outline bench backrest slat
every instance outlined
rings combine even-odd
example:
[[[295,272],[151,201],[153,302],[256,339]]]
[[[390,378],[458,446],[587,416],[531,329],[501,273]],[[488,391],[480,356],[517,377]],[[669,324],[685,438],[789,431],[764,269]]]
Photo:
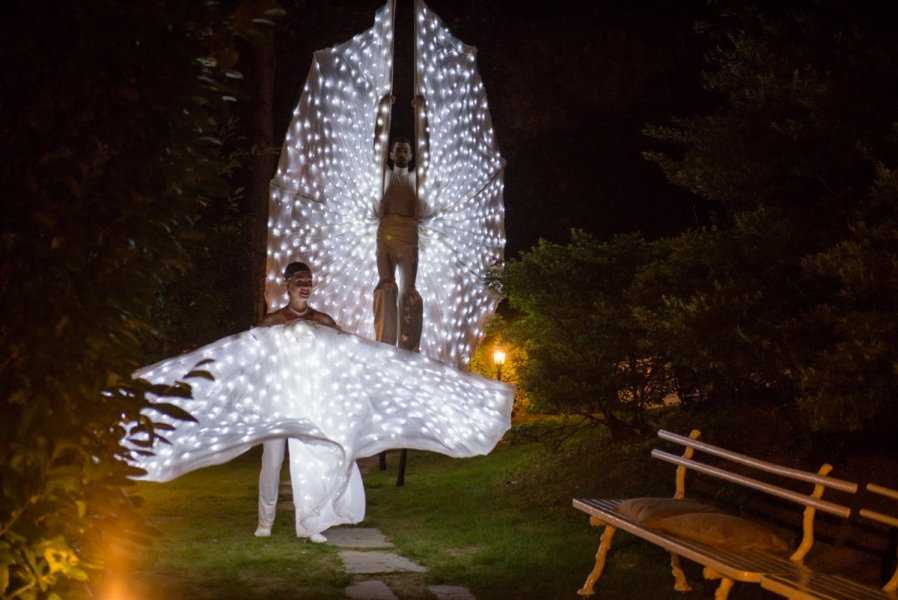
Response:
[[[664,430],[658,430],[658,437],[682,445],[741,464],[770,473],[805,482],[822,485],[829,488],[836,489],[850,493],[855,493],[858,487],[855,483],[792,468],[785,467],[727,450],[687,437]]]
[[[652,457],[721,479],[763,491],[774,496],[807,506],[812,506],[817,509],[831,514],[846,518],[850,515],[850,508],[777,486],[749,477],[737,474],[697,461],[685,458],[656,449],[651,452]]]
[[[861,509],[859,512],[860,515],[866,518],[877,521],[884,524],[890,525],[894,527],[898,527],[898,518],[887,515],[868,509]]]
[[[898,520],[893,516],[884,514],[868,509],[860,509],[861,516],[898,528]],[[891,499],[898,500],[898,490],[893,489],[873,483],[867,483],[866,488],[869,492],[883,496]],[[885,592],[894,595],[898,590],[898,564],[896,564],[896,568],[891,577],[882,588]]]
[[[894,499],[898,500],[898,490],[894,490],[874,483],[868,483],[866,486],[867,490],[874,493]]]
[[[875,521],[895,527],[898,527],[898,520],[895,516],[883,514],[879,512],[864,508],[860,510],[860,515]],[[898,490],[894,490],[889,488],[872,483],[868,483],[866,487],[869,492],[893,499],[898,500]]]

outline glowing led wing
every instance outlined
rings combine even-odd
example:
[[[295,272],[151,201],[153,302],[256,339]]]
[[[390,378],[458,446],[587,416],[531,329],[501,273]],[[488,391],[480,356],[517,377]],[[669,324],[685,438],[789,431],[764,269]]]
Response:
[[[502,261],[505,242],[503,194],[504,161],[500,155],[493,129],[485,91],[476,64],[476,49],[455,38],[436,15],[420,0],[416,0],[416,94],[424,97],[429,137],[429,151],[424,142],[424,136],[418,135],[418,153],[424,178],[419,193],[427,207],[420,233],[418,288],[425,302],[425,313],[421,352],[451,364],[466,365],[482,333],[483,322],[495,309],[499,298],[482,283],[487,269]]]
[[[315,294],[315,306],[329,313],[344,329],[373,338],[370,295],[377,282],[375,261],[376,205],[380,199],[382,179],[380,160],[385,139],[375,139],[377,120],[385,117],[377,112],[381,99],[390,94],[394,10],[392,0],[376,12],[374,27],[344,43],[315,53],[307,80],[284,143],[277,172],[271,184],[269,209],[266,299],[269,309],[275,310],[288,301],[279,280],[285,266],[296,259],[310,264],[320,285]]]
[[[288,301],[279,279],[285,265],[294,259],[310,263],[318,283],[312,303],[333,317],[343,330],[373,339],[372,293],[377,284],[376,255],[377,208],[381,197],[384,135],[375,140],[378,120],[387,117],[377,110],[390,107],[380,102],[391,90],[393,1],[378,10],[373,28],[339,46],[317,52],[282,152],[279,168],[271,189],[266,299],[272,311]],[[475,49],[458,41],[422,2],[416,2],[416,93],[424,97],[430,141],[428,151],[418,148],[423,178],[419,193],[426,207],[419,230],[419,263],[417,287],[424,301],[424,319],[420,351],[427,356],[463,368],[481,336],[484,322],[499,300],[482,282],[488,268],[502,260],[505,241],[502,198],[504,166],[493,132],[484,88],[476,67]]]

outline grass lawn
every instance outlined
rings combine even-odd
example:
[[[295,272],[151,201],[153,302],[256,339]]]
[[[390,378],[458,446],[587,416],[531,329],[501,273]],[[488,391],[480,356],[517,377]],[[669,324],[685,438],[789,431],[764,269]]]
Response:
[[[343,598],[343,588],[351,581],[343,572],[339,558],[332,548],[300,541],[294,535],[292,513],[280,513],[271,538],[257,538],[252,535],[256,526],[258,473],[261,451],[258,447],[228,464],[196,471],[166,484],[139,483],[140,494],[145,498],[144,511],[151,525],[160,532],[150,548],[142,551],[135,561],[131,584],[132,600],[269,599],[322,599]]]
[[[591,569],[600,531],[588,526],[588,517],[570,507],[570,498],[583,488],[583,473],[595,472],[597,482],[609,481],[608,495],[644,486],[655,475],[643,472],[625,456],[607,456],[607,468],[592,471],[549,464],[548,473],[531,468],[547,462],[540,447],[534,443],[502,444],[489,456],[462,460],[411,451],[405,487],[394,487],[396,456],[391,454],[388,471],[372,470],[364,476],[369,510],[363,526],[378,527],[397,547],[397,552],[429,568],[428,573],[381,576],[402,600],[432,598],[425,589],[430,584],[466,585],[479,600],[577,598],[575,593]],[[344,598],[344,588],[355,579],[343,572],[335,546],[309,544],[294,537],[292,513],[280,512],[271,538],[253,538],[256,521],[257,482],[260,451],[256,449],[225,465],[197,471],[167,484],[142,483],[139,487],[150,523],[160,532],[153,545],[136,556],[130,586],[133,600]],[[673,592],[667,554],[646,543],[618,532],[605,573],[598,586],[601,598],[636,599],[713,598],[713,585],[703,582],[697,570],[688,571],[697,591],[686,595]],[[770,598],[767,594],[737,583],[731,599]]]

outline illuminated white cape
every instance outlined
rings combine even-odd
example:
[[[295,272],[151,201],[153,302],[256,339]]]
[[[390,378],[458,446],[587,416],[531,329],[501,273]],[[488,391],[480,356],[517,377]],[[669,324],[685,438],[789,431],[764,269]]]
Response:
[[[213,360],[199,368],[209,372],[214,380],[191,378],[192,399],[165,399],[190,413],[197,422],[182,421],[153,412],[149,416],[155,421],[173,425],[174,431],[164,433],[170,444],[156,443],[153,456],[135,456],[135,464],[146,471],[145,479],[163,482],[203,467],[224,463],[268,439],[290,437],[291,473],[301,473],[300,481],[294,481],[294,502],[297,508],[298,528],[314,534],[336,524],[358,522],[364,517],[364,494],[354,461],[389,449],[406,448],[428,450],[455,457],[467,457],[489,453],[510,427],[513,387],[439,362],[430,358],[303,321],[256,328],[223,339],[199,349],[136,371],[135,376],[157,384],[175,384],[205,359]]]

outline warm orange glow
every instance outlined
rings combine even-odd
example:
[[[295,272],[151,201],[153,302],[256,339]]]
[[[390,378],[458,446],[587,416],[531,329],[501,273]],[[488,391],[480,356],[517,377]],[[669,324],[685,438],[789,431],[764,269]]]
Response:
[[[506,353],[500,349],[496,349],[493,353],[493,359],[495,364],[500,366],[504,364],[506,359]]]
[[[131,578],[131,560],[133,556],[129,553],[130,551],[115,543],[111,543],[104,552],[105,566],[105,572],[98,578],[95,597],[99,600],[140,600],[141,594],[133,590],[134,584]]]
[[[120,575],[114,575],[106,584],[100,596],[101,600],[136,600],[136,597],[130,592],[127,580]]]

